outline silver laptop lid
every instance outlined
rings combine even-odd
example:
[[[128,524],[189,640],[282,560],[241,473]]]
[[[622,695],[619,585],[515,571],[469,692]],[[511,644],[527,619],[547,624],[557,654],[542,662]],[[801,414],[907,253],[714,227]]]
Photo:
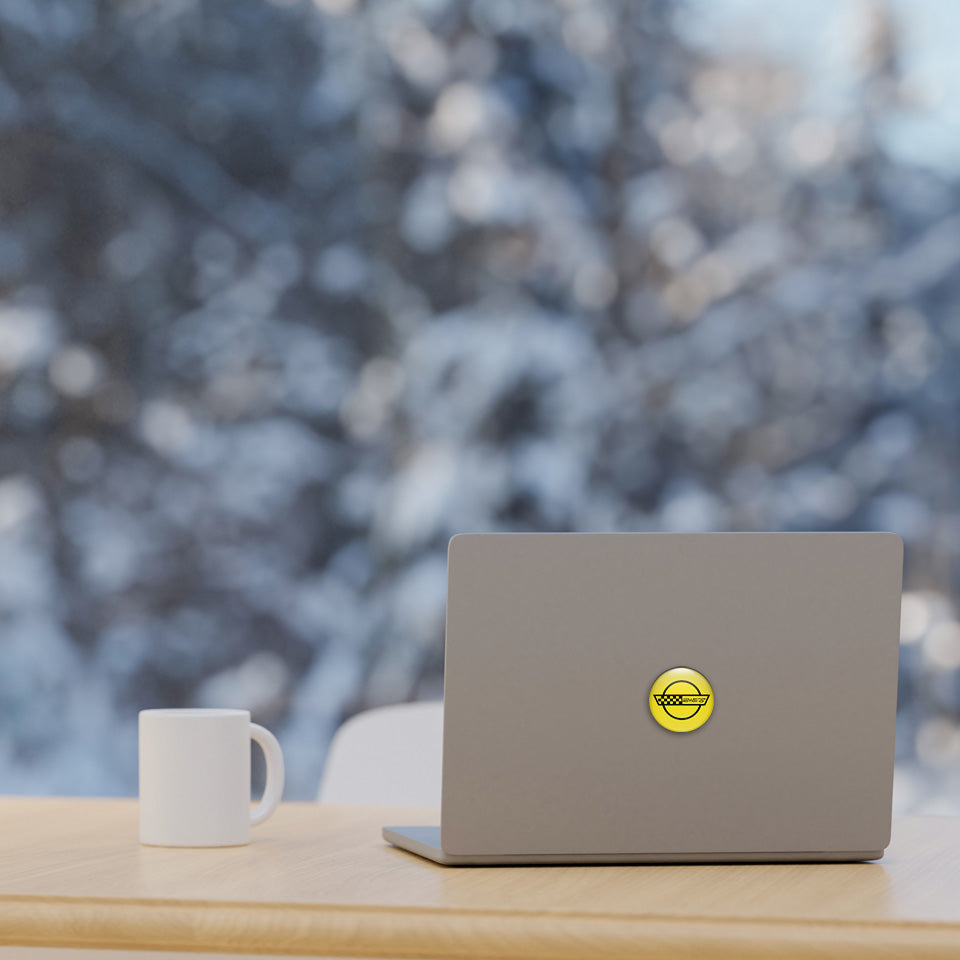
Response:
[[[485,534],[456,536],[449,547],[442,817],[442,846],[447,853],[462,855],[787,852],[881,850],[889,841],[897,676],[902,547],[899,537],[881,533],[811,533],[807,534]],[[673,732],[655,721],[650,696],[655,679],[673,667],[691,667],[709,680],[713,700],[709,720],[689,732]],[[666,691],[665,707],[683,720],[704,700],[676,700],[676,693],[694,693],[683,683]]]

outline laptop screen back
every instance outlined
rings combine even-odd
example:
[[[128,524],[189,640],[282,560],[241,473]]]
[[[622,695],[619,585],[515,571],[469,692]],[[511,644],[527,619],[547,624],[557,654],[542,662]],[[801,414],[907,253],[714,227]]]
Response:
[[[898,652],[902,543],[894,535],[869,533],[803,534],[484,534],[455,536],[449,550],[442,845],[451,854],[735,853],[882,849],[889,839]],[[714,700],[708,721],[690,732],[674,732],[655,722],[650,705],[651,686],[664,670],[688,666],[708,678]],[[667,705],[681,717],[693,709],[668,697]]]

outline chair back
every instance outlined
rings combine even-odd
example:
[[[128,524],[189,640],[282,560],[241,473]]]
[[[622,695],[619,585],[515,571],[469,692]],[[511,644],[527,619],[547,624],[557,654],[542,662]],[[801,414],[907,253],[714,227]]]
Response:
[[[441,789],[443,707],[442,702],[418,702],[376,708],[353,716],[340,727],[333,738],[325,764],[318,797],[320,803],[336,804],[440,805]]]

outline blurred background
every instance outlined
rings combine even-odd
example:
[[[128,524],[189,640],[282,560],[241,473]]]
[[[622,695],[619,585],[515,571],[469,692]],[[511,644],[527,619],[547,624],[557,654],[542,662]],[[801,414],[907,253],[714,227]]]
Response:
[[[895,802],[900,811],[960,813],[960,208],[960,5],[950,2],[674,0],[0,0],[0,793],[135,794],[137,709],[150,706],[241,705],[278,733],[288,758],[290,799],[314,796],[331,732],[358,709],[441,695],[446,540],[457,531],[893,529],[907,542]]]

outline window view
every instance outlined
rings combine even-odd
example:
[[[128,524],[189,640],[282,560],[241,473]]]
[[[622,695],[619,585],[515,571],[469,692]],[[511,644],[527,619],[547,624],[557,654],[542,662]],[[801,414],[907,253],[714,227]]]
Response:
[[[0,18],[0,793],[135,794],[137,789],[137,710],[148,707],[245,707],[284,742],[288,799],[314,798],[330,736],[344,719],[369,706],[441,697],[447,539],[462,531],[893,530],[905,539],[895,810],[960,814],[960,74],[955,53],[960,7],[951,3],[718,0],[134,0],[1,0]]]

